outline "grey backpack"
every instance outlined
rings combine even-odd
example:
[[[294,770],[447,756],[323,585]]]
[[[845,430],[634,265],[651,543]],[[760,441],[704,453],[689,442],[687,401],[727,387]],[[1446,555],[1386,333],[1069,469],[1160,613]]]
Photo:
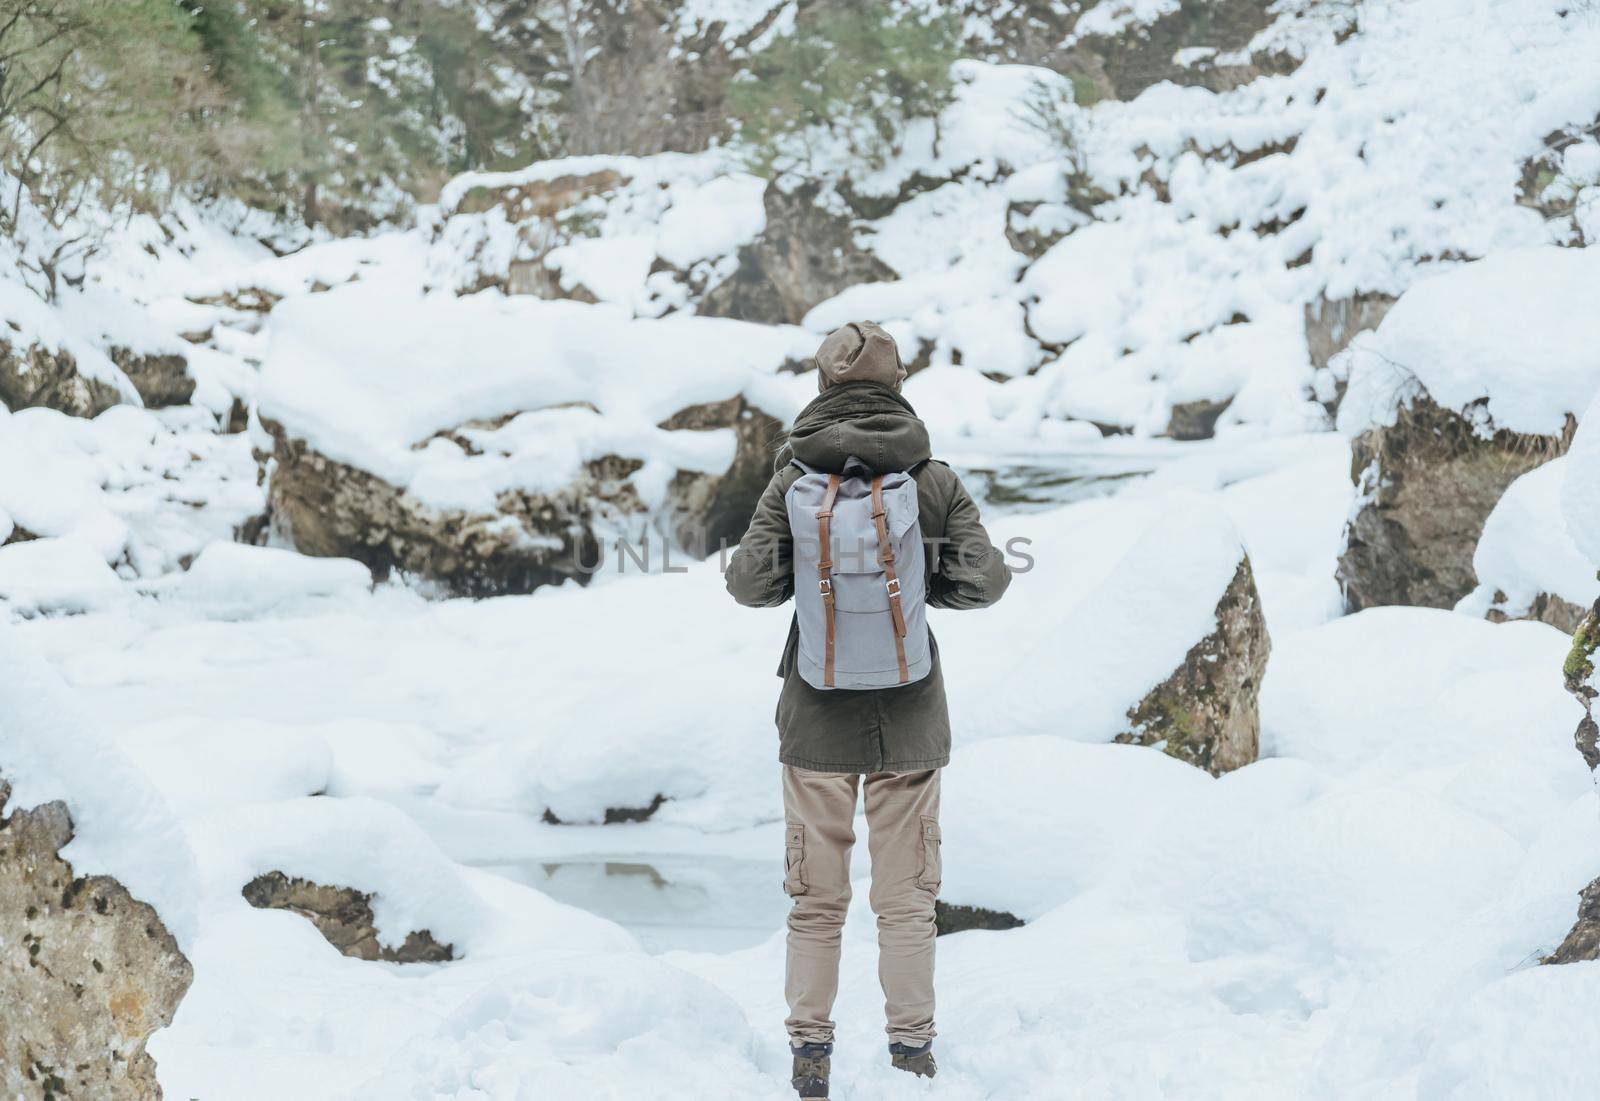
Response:
[[[902,685],[924,678],[932,666],[925,612],[925,568],[916,482],[908,472],[875,475],[860,459],[851,456],[840,474],[831,474],[794,461],[803,473],[790,487],[785,499],[792,536],[799,641],[798,668],[806,682],[817,689],[873,689]]]

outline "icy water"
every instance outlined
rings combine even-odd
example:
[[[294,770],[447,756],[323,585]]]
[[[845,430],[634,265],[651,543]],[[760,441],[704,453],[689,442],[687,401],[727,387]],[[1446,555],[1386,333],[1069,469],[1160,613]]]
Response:
[[[726,952],[746,948],[762,942],[783,925],[790,901],[781,888],[781,857],[765,860],[715,856],[653,854],[639,857],[620,856],[606,859],[536,860],[484,866],[488,870],[534,887],[553,898],[617,922],[634,934],[649,953],[686,950]]]

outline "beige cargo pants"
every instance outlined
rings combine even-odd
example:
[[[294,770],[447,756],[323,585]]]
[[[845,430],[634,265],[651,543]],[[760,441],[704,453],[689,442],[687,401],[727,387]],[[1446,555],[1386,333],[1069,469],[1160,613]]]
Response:
[[[939,812],[940,770],[904,773],[842,774],[816,772],[785,765],[783,776],[786,829],[785,891],[795,900],[788,918],[786,992],[790,1015],[786,1023],[792,1043],[833,1041],[835,1026],[831,1014],[837,991],[843,926],[851,894],[849,874],[857,791],[863,786],[872,877],[869,899],[878,924],[879,968],[890,1042],[919,1046],[934,1037],[935,902],[941,879]]]

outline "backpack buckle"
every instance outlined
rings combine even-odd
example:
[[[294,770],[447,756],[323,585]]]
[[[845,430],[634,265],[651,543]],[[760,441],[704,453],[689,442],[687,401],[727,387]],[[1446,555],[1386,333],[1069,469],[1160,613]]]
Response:
[[[819,591],[824,601],[831,601],[833,597],[831,579],[823,578],[819,580]]]
[[[889,579],[886,583],[886,587],[888,594],[891,598],[899,598],[901,590],[900,579],[897,577]]]

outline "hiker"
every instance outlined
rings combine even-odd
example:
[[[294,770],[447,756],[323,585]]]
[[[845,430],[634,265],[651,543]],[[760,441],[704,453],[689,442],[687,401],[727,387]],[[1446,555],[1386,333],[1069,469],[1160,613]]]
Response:
[[[744,606],[773,607],[795,596],[797,606],[778,672],[783,681],[776,712],[785,814],[785,891],[794,898],[788,920],[786,990],[794,1086],[801,1098],[826,1098],[843,925],[851,894],[849,871],[858,788],[863,792],[872,872],[870,900],[879,928],[879,966],[892,1065],[920,1076],[933,1077],[935,906],[941,875],[939,815],[940,771],[950,758],[950,727],[937,647],[925,621],[924,608],[981,609],[1002,597],[1011,574],[982,525],[975,504],[949,466],[931,458],[928,431],[899,390],[907,374],[891,335],[874,323],[849,323],[828,335],[815,355],[820,393],[797,417],[726,576],[727,590]]]

